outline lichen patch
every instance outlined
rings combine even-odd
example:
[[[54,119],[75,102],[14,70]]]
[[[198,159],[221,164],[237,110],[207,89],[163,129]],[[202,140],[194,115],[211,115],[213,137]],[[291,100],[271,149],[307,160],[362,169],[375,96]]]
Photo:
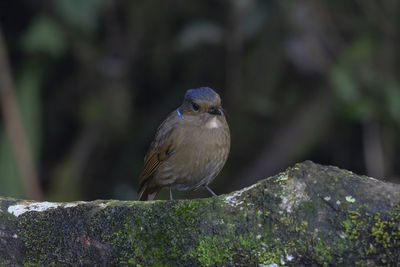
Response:
[[[367,178],[368,179],[376,182],[380,182],[381,181],[377,179],[369,176],[361,176]]]
[[[71,202],[73,203],[68,203],[63,206],[65,208],[70,208],[75,207],[79,205],[79,203],[75,202]]]
[[[52,202],[30,202],[32,203],[19,204],[8,207],[8,212],[12,214],[17,217],[27,212],[35,211],[40,212],[50,209],[52,209],[56,208],[60,206],[60,204]]]
[[[289,179],[289,175],[288,171],[284,171],[284,172],[279,173],[276,179],[278,181],[285,181]]]
[[[252,186],[244,188],[241,190],[237,191],[234,193],[229,195],[224,198],[224,202],[229,205],[233,207],[239,206],[240,205],[244,203],[244,201],[243,200],[239,198],[243,193],[250,190],[256,186],[257,186],[257,184],[253,184]]]
[[[306,192],[305,191],[306,185],[304,182],[298,181],[289,180],[287,184],[283,189],[283,193],[281,196],[281,202],[280,207],[281,209],[286,211],[286,212],[290,213],[292,212],[294,208],[298,207],[301,203],[310,199]]]
[[[346,196],[345,198],[347,202],[354,203],[356,200],[354,197],[350,196]]]

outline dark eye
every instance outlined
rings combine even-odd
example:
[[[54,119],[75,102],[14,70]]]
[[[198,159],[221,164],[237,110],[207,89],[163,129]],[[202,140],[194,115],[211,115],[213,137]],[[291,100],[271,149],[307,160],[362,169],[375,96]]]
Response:
[[[199,105],[193,102],[192,104],[193,110],[197,112],[199,109],[200,108]]]

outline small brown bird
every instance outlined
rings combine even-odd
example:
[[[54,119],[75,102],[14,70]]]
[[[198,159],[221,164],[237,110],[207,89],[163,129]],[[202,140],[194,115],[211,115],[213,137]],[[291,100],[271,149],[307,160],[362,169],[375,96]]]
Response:
[[[139,178],[138,200],[154,200],[161,189],[168,186],[170,190],[170,197],[172,201],[172,189],[185,190],[193,190],[203,186],[215,197],[215,193],[207,186],[221,170],[226,162],[230,148],[230,132],[221,104],[220,96],[213,90],[207,87],[203,87],[196,89],[191,89],[186,92],[182,105],[171,113],[159,127],[155,137],[144,159],[144,168]]]

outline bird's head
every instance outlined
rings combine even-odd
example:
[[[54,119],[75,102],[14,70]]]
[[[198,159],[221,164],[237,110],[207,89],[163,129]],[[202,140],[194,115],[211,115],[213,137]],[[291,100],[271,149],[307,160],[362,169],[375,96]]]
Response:
[[[223,115],[220,96],[212,89],[208,87],[201,87],[197,89],[189,89],[186,93],[182,104],[180,108],[180,112],[185,115],[193,116],[202,115],[202,117],[206,116],[219,116]]]

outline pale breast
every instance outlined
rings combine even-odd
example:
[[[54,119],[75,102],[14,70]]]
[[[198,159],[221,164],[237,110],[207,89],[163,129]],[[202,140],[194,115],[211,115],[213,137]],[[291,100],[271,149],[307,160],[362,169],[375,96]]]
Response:
[[[223,125],[222,124],[217,118],[218,117],[213,117],[207,121],[205,125],[205,128],[210,129],[214,129],[219,128]]]

